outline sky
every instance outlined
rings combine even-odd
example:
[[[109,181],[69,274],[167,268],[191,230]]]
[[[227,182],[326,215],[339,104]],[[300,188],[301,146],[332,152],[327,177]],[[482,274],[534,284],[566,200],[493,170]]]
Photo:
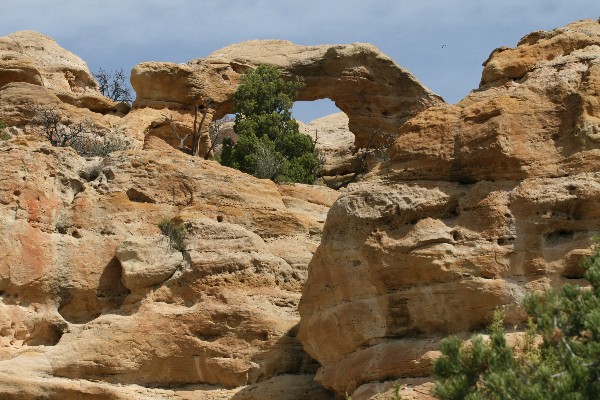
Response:
[[[122,69],[127,73],[138,63],[146,61],[166,61],[184,63],[192,59],[204,57],[216,50],[231,44],[253,39],[285,39],[301,45],[340,44],[359,42],[372,43],[419,79],[426,86],[453,104],[478,86],[484,61],[495,48],[502,46],[514,47],[520,38],[532,31],[553,29],[579,19],[598,19],[600,15],[600,0],[308,0],[300,1],[278,0],[101,0],[0,0],[0,36],[27,29],[38,31],[53,38],[62,46],[82,58],[93,73],[100,68],[110,71]],[[296,102],[294,115],[304,122],[338,111],[330,100],[312,102]]]

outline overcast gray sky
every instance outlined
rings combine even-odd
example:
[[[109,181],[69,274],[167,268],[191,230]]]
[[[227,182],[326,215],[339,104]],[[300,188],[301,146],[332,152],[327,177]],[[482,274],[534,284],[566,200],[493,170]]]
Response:
[[[226,45],[252,39],[284,39],[304,45],[368,42],[374,44],[417,77],[420,81],[449,102],[455,103],[478,85],[482,68],[481,64],[495,48],[504,45],[513,47],[520,38],[531,31],[553,29],[578,19],[598,19],[600,15],[600,0],[354,0],[306,1],[260,0],[197,1],[189,0],[77,0],[0,0],[1,23],[0,37],[19,30],[32,29],[52,37],[61,45],[84,59],[93,72],[102,67],[107,70],[123,69],[128,72],[135,64],[145,61],[168,61],[184,63],[194,58],[203,57]],[[336,111],[331,102],[321,101],[307,105],[301,104],[295,108],[297,117],[304,121]]]

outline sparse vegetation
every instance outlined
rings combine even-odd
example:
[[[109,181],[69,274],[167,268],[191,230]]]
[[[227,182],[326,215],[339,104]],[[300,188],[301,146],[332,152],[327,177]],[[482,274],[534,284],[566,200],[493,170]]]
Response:
[[[131,91],[125,79],[125,75],[122,69],[118,71],[116,71],[112,74],[100,68],[97,73],[93,74],[98,82],[100,92],[105,96],[115,101],[128,103],[132,103],[132,98]]]
[[[180,223],[176,223],[174,220],[165,219],[159,222],[158,226],[164,236],[168,239],[169,249],[181,252],[185,250],[185,240],[186,234],[185,227]]]
[[[86,128],[86,124],[82,123],[75,124],[71,124],[70,121],[63,121],[58,111],[53,108],[37,108],[34,120],[41,126],[46,137],[54,147],[66,147],[70,146],[74,148],[81,139]]]
[[[194,105],[194,120],[192,130],[191,132],[182,137],[178,131],[172,118],[173,117],[166,117],[173,132],[180,142],[178,148],[183,151],[191,154],[194,156],[200,156],[200,151],[201,135],[212,100],[207,99],[201,104]],[[190,148],[186,147],[185,143],[190,134],[192,135]],[[204,155],[207,160],[213,147],[210,147]]]
[[[582,399],[600,399],[600,249],[596,238],[595,253],[584,262],[585,276],[591,285],[590,289],[566,284],[561,290],[551,290],[542,295],[531,295],[526,300],[526,308],[530,318],[524,341],[514,348],[507,344],[502,314],[497,312],[489,329],[489,339],[485,340],[480,336],[474,336],[470,346],[454,337],[444,340],[441,345],[442,356],[435,362],[434,371],[438,379],[433,392],[438,398],[446,400],[507,399],[545,400]],[[541,344],[536,347],[536,337],[540,338]]]
[[[286,82],[276,68],[271,66],[262,65],[253,70],[248,71],[242,78],[241,83],[234,95],[236,117],[234,130],[238,137],[236,144],[230,139],[225,139],[220,157],[221,163],[248,173],[260,178],[266,178],[280,182],[312,183],[316,178],[319,165],[316,148],[310,137],[299,132],[298,123],[292,118],[291,109],[298,91],[304,85],[298,78]]]
[[[115,151],[120,151],[130,149],[130,144],[124,139],[124,135],[117,129],[113,128],[112,132],[103,136],[93,135],[85,136],[74,149],[81,155],[85,156],[94,157],[94,156],[105,157]]]
[[[0,122],[0,140],[6,141],[7,140],[11,137],[10,136],[7,132],[4,131],[7,126],[6,125],[1,119]]]
[[[358,150],[358,166],[356,171],[349,176],[341,180],[334,180],[328,183],[328,186],[334,189],[339,189],[345,187],[354,182],[362,175],[369,171],[369,159],[380,163],[385,162],[390,160],[390,148],[393,141],[393,135],[378,129],[374,130],[369,139],[365,148]]]
[[[54,147],[72,147],[79,155],[92,157],[95,156],[104,157],[112,152],[122,150],[127,150],[130,146],[128,142],[124,139],[124,134],[114,127],[111,132],[104,135],[100,135],[92,123],[86,121],[78,123],[72,123],[68,119],[64,119],[56,109],[52,108],[38,108],[34,119],[41,127],[44,135]]]

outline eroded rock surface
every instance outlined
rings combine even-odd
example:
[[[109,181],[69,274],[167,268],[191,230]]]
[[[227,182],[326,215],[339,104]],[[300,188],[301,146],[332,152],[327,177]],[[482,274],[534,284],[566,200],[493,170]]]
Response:
[[[297,306],[308,263],[319,242],[326,213],[338,194],[327,188],[304,185],[279,186],[181,152],[147,132],[150,128],[168,127],[174,110],[136,109],[126,114],[95,108],[82,100],[91,93],[109,106],[115,103],[101,96],[84,62],[41,35],[26,31],[2,39],[4,59],[12,58],[16,65],[32,66],[40,80],[0,71],[0,117],[8,126],[9,139],[0,141],[0,285],[0,397],[20,399],[39,398],[158,399],[270,399],[287,392],[300,399],[329,398],[331,394],[312,381],[318,365],[303,350],[296,338],[298,319]],[[95,134],[104,135],[116,130],[129,141],[131,149],[100,157],[83,158],[70,148],[51,147],[38,123],[39,108],[55,110],[65,123],[93,125]],[[181,225],[186,233],[182,248],[174,249],[157,225],[166,219]],[[80,71],[82,85],[69,87],[66,71]]]
[[[348,128],[349,120],[346,114],[340,112],[316,119],[307,124],[300,124],[300,131],[311,136],[312,140],[316,140],[316,147],[320,152],[324,162],[322,168],[321,175],[326,176],[345,175],[353,172],[359,169],[358,155],[356,146],[354,144],[355,139],[354,135]]]
[[[278,187],[274,184],[176,151],[168,147],[114,153],[100,162],[81,158],[70,149],[53,147],[29,136],[0,143],[3,168],[1,200],[1,245],[4,250],[0,273],[2,300],[0,308],[3,329],[1,370],[27,368],[27,358],[36,354],[48,364],[48,386],[75,379],[132,385],[212,384],[231,389],[257,383],[281,374],[314,373],[316,366],[295,339],[298,320],[297,305],[306,273],[306,265],[318,243],[326,211],[336,196],[329,189],[306,186]],[[156,225],[165,218],[181,222],[187,233],[183,252],[170,249]],[[23,399],[34,394],[25,390]],[[32,353],[24,349],[38,345]],[[285,251],[293,244],[295,252]]]
[[[447,105],[374,47],[364,44],[305,47],[282,41],[254,41],[231,46],[187,64],[145,63],[136,67],[132,79],[139,96],[133,110],[125,115],[96,93],[85,63],[57,47],[50,39],[27,31],[0,39],[0,118],[8,124],[9,139],[0,141],[0,363],[0,395],[11,399],[48,398],[145,399],[326,399],[347,393],[360,400],[392,390],[393,383],[401,384],[403,398],[429,399],[431,365],[442,337],[453,332],[466,337],[486,325],[494,308],[503,308],[511,325],[523,322],[522,300],[528,291],[582,280],[581,260],[589,251],[589,237],[598,231],[600,212],[600,106],[600,44],[597,21],[580,21],[561,29],[527,35],[514,50],[495,51],[486,63],[481,87],[456,105]],[[332,98],[349,119],[347,124],[360,147],[378,126],[397,135],[388,161],[342,193],[311,185],[277,185],[178,151],[172,124],[184,135],[189,130],[192,106],[213,99],[209,119],[231,111],[231,96],[243,71],[263,63],[275,65],[287,75],[302,75],[308,83],[300,99]],[[74,123],[90,120],[102,135],[116,128],[131,141],[131,150],[85,159],[69,148],[53,148],[32,124],[38,106],[54,108]],[[331,171],[343,171],[348,162],[343,149],[353,144],[340,114],[308,127],[323,129],[324,149],[331,143]],[[162,238],[158,223],[166,219],[182,225],[186,233],[182,248],[174,249]]]
[[[300,305],[301,321],[299,336],[307,351],[322,364],[316,380],[339,394],[356,392],[354,398],[367,398],[375,394],[374,389],[390,390],[375,383],[400,378],[400,383],[417,385],[426,396],[427,381],[440,339],[449,334],[468,334],[486,326],[495,307],[503,309],[511,325],[524,321],[523,298],[528,291],[582,281],[581,259],[589,253],[590,239],[600,227],[600,143],[596,137],[599,130],[600,25],[598,21],[580,21],[558,30],[527,35],[515,49],[494,53],[484,69],[484,85],[457,104],[432,107],[403,124],[392,148],[392,160],[368,181],[352,185],[350,191],[338,199],[329,212],[322,241],[309,266],[309,275]],[[513,64],[520,72],[511,73]]]
[[[32,31],[20,31],[0,38],[0,87],[13,82],[22,82],[47,88],[57,95],[63,102],[102,113],[115,112],[123,109],[117,103],[101,95],[98,84],[90,72],[85,62],[77,56],[61,47],[52,39],[42,34]]]

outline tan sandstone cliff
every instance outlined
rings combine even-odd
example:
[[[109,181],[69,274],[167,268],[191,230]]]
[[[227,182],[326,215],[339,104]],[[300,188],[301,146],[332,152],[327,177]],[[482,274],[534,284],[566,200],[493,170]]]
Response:
[[[170,108],[188,111],[196,104],[204,105],[207,99],[212,100],[207,120],[217,119],[233,111],[233,95],[240,77],[247,69],[262,64],[274,65],[286,76],[298,76],[303,78],[306,87],[298,93],[298,100],[330,99],[349,117],[349,129],[354,133],[357,147],[364,147],[375,129],[391,130],[396,128],[409,117],[430,106],[443,103],[442,99],[420,83],[408,72],[372,45],[361,43],[346,45],[301,46],[287,41],[277,40],[260,41],[256,40],[233,45],[216,51],[205,58],[192,60],[186,64],[150,62],[137,65],[132,71],[131,81],[137,95],[134,107]],[[165,132],[157,131],[156,136],[164,136]]]
[[[37,398],[70,399],[80,398],[119,399],[195,398],[230,399],[329,398],[330,394],[312,381],[318,365],[303,350],[296,338],[299,317],[297,307],[308,263],[319,242],[325,215],[338,193],[326,188],[303,185],[276,185],[183,153],[152,136],[145,137],[149,127],[163,122],[172,110],[135,109],[125,116],[100,110],[86,101],[72,101],[88,91],[107,104],[114,103],[99,94],[85,63],[43,35],[27,32],[9,35],[10,52],[0,52],[2,59],[13,59],[13,52],[27,53],[29,59],[0,66],[0,118],[9,125],[10,140],[0,141],[0,344],[0,397],[19,399]],[[99,132],[116,128],[132,142],[131,150],[112,153],[107,157],[82,158],[70,148],[52,147],[34,123],[40,106],[56,110],[66,121],[89,121]],[[169,248],[169,241],[161,234],[158,225],[163,219],[182,223],[187,233],[182,252]],[[77,71],[87,86],[81,90],[67,86],[68,71]],[[40,80],[12,73],[17,62],[39,72]],[[31,43],[36,43],[36,53],[30,54]]]
[[[369,180],[352,186],[349,193],[342,195],[329,211],[322,242],[310,264],[300,307],[301,321],[299,336],[306,350],[322,364],[316,380],[339,394],[354,393],[353,399],[365,399],[392,386],[378,382],[398,380],[406,386],[405,397],[426,396],[429,376],[439,340],[447,334],[463,334],[483,328],[497,306],[505,311],[509,323],[523,322],[522,302],[526,292],[569,282],[580,282],[583,271],[578,265],[590,246],[589,238],[600,230],[600,38],[600,21],[579,21],[558,30],[528,34],[515,49],[496,49],[485,63],[482,85],[458,104],[437,106],[425,110],[398,128],[391,161]]]
[[[138,96],[130,112],[101,96],[84,62],[41,34],[21,32],[0,39],[0,118],[8,124],[9,140],[0,141],[0,387],[0,397],[10,399],[324,399],[351,394],[355,400],[369,398],[400,382],[404,398],[428,398],[431,366],[440,338],[453,332],[465,336],[484,327],[495,307],[504,308],[511,324],[523,321],[521,302],[527,291],[581,280],[580,260],[589,250],[589,236],[599,230],[600,22],[580,21],[556,30],[527,35],[515,49],[499,48],[486,60],[481,86],[456,105],[448,105],[372,45],[299,46],[283,41],[254,41],[234,45],[187,64],[143,63],[134,68],[131,79]],[[178,151],[169,120],[184,132],[190,129],[192,107],[211,99],[208,120],[230,113],[236,84],[242,71],[262,63],[274,64],[285,73],[302,75],[308,84],[300,99],[332,98],[344,113],[359,148],[379,126],[397,138],[390,150],[391,159],[343,192],[307,185],[277,185]],[[83,158],[69,148],[51,147],[35,124],[36,108],[51,107],[72,122],[89,121],[101,135],[114,130],[128,139],[131,149],[100,158]],[[333,155],[330,169],[342,171],[353,158],[345,158],[351,144],[340,115],[308,126],[330,136],[322,143]],[[187,233],[182,252],[172,248],[157,226],[163,219],[181,223]],[[343,145],[332,143],[330,133],[339,134]]]

